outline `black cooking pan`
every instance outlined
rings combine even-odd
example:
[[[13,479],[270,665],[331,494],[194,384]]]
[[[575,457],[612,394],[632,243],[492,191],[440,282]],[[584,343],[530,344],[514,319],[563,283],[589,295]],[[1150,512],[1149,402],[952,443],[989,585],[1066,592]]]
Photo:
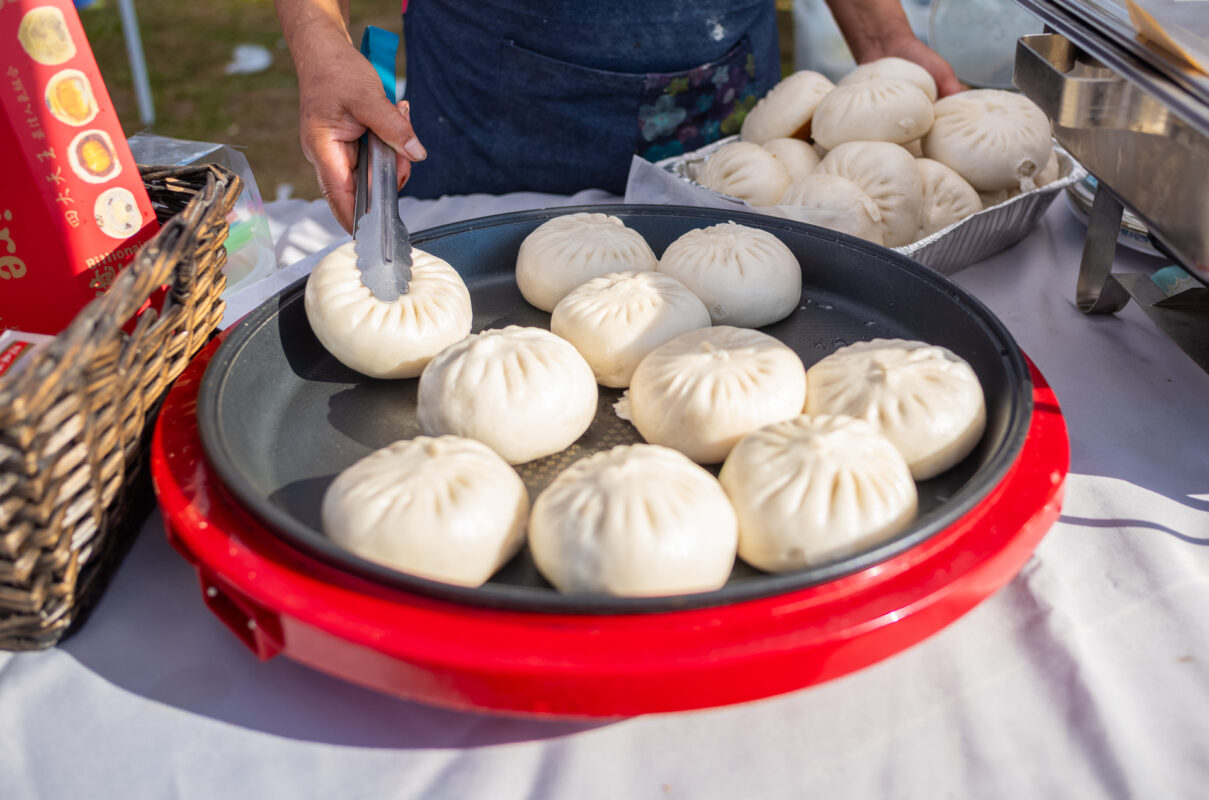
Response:
[[[472,295],[475,331],[513,324],[549,328],[549,315],[526,304],[516,287],[514,271],[517,252],[525,236],[552,216],[583,211],[613,213],[644,236],[657,255],[686,231],[730,220],[774,233],[794,252],[803,269],[803,294],[799,308],[786,319],[762,329],[795,349],[807,367],[845,344],[879,337],[917,339],[949,348],[967,360],[980,378],[987,402],[988,428],[977,449],[957,467],[919,485],[919,515],[913,524],[895,538],[865,552],[824,565],[778,575],[765,574],[737,562],[729,582],[718,591],[659,598],[625,598],[561,595],[540,577],[526,549],[482,587],[470,589],[414,577],[358,557],[332,543],[321,532],[319,510],[323,493],[334,476],[358,459],[391,442],[420,434],[415,418],[417,379],[387,381],[364,378],[332,358],[312,334],[304,309],[305,278],[284,290],[237,323],[209,365],[198,397],[198,422],[207,458],[235,499],[289,545],[353,575],[429,596],[490,607],[568,613],[615,613],[670,610],[730,603],[803,588],[863,569],[915,546],[953,524],[1002,480],[1021,451],[1032,414],[1032,387],[1025,360],[1004,326],[977,300],[941,276],[892,251],[837,232],[760,215],[689,207],[623,205],[551,209],[505,214],[430,229],[413,236],[413,245],[446,260],[461,273]],[[617,419],[612,407],[621,391],[602,388],[598,415],[587,433],[567,451],[518,467],[533,497],[567,465],[587,453],[642,440],[630,424]]]

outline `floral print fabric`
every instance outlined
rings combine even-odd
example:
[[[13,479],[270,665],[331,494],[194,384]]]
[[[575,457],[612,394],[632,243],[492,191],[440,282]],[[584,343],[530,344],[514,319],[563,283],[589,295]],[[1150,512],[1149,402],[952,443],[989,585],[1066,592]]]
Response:
[[[639,130],[637,154],[652,162],[690,152],[721,138],[737,133],[743,120],[758,99],[755,89],[755,60],[750,41],[745,37],[722,59],[684,73],[647,74],[637,122]]]

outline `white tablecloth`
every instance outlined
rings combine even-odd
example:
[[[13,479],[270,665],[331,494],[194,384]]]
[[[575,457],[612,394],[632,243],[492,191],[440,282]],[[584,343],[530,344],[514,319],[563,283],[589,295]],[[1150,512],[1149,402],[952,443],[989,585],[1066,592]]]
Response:
[[[1026,241],[955,276],[999,315],[1055,388],[1069,424],[1073,455],[1063,514],[1024,569],[1007,587],[939,634],[886,661],[827,684],[739,706],[594,724],[521,721],[444,711],[379,695],[279,658],[261,664],[204,608],[192,569],[168,547],[160,519],[150,519],[96,612],[78,635],[48,653],[0,654],[0,798],[19,798],[620,798],[941,797],[964,798],[1205,797],[1209,781],[1209,378],[1199,370],[1132,305],[1116,317],[1086,319],[1072,305],[1083,229],[1060,199]],[[342,237],[322,204],[285,201],[267,206],[283,261],[294,262]],[[522,195],[404,202],[403,211],[413,230],[460,218],[550,204],[559,198]],[[1124,250],[1117,269],[1153,269],[1158,263]],[[277,274],[279,286],[307,270],[313,258]],[[233,313],[253,306],[255,292],[232,298]],[[572,198],[572,203],[610,200],[595,191]]]

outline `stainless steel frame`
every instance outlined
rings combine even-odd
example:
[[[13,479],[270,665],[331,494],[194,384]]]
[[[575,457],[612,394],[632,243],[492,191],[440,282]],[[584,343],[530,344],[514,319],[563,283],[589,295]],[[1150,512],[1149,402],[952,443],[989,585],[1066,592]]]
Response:
[[[1051,32],[1023,37],[1018,41],[1014,79],[1016,86],[1042,108],[1051,119],[1056,140],[1097,179],[1099,187],[1093,203],[1077,289],[1077,305],[1086,313],[1113,313],[1135,298],[1148,315],[1205,369],[1209,370],[1209,289],[1195,289],[1170,299],[1145,276],[1110,274],[1123,208],[1128,207],[1146,224],[1157,247],[1203,282],[1209,282],[1209,79],[1181,68],[1142,40],[1094,0],[1016,0],[1044,21]]]

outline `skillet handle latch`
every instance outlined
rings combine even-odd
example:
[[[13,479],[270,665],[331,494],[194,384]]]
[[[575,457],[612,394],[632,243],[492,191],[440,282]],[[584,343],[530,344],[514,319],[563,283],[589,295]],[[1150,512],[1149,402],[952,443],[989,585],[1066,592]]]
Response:
[[[261,607],[245,596],[233,590],[204,569],[199,569],[204,601],[207,607],[263,662],[278,654],[283,649],[283,639],[280,622],[275,614]]]

